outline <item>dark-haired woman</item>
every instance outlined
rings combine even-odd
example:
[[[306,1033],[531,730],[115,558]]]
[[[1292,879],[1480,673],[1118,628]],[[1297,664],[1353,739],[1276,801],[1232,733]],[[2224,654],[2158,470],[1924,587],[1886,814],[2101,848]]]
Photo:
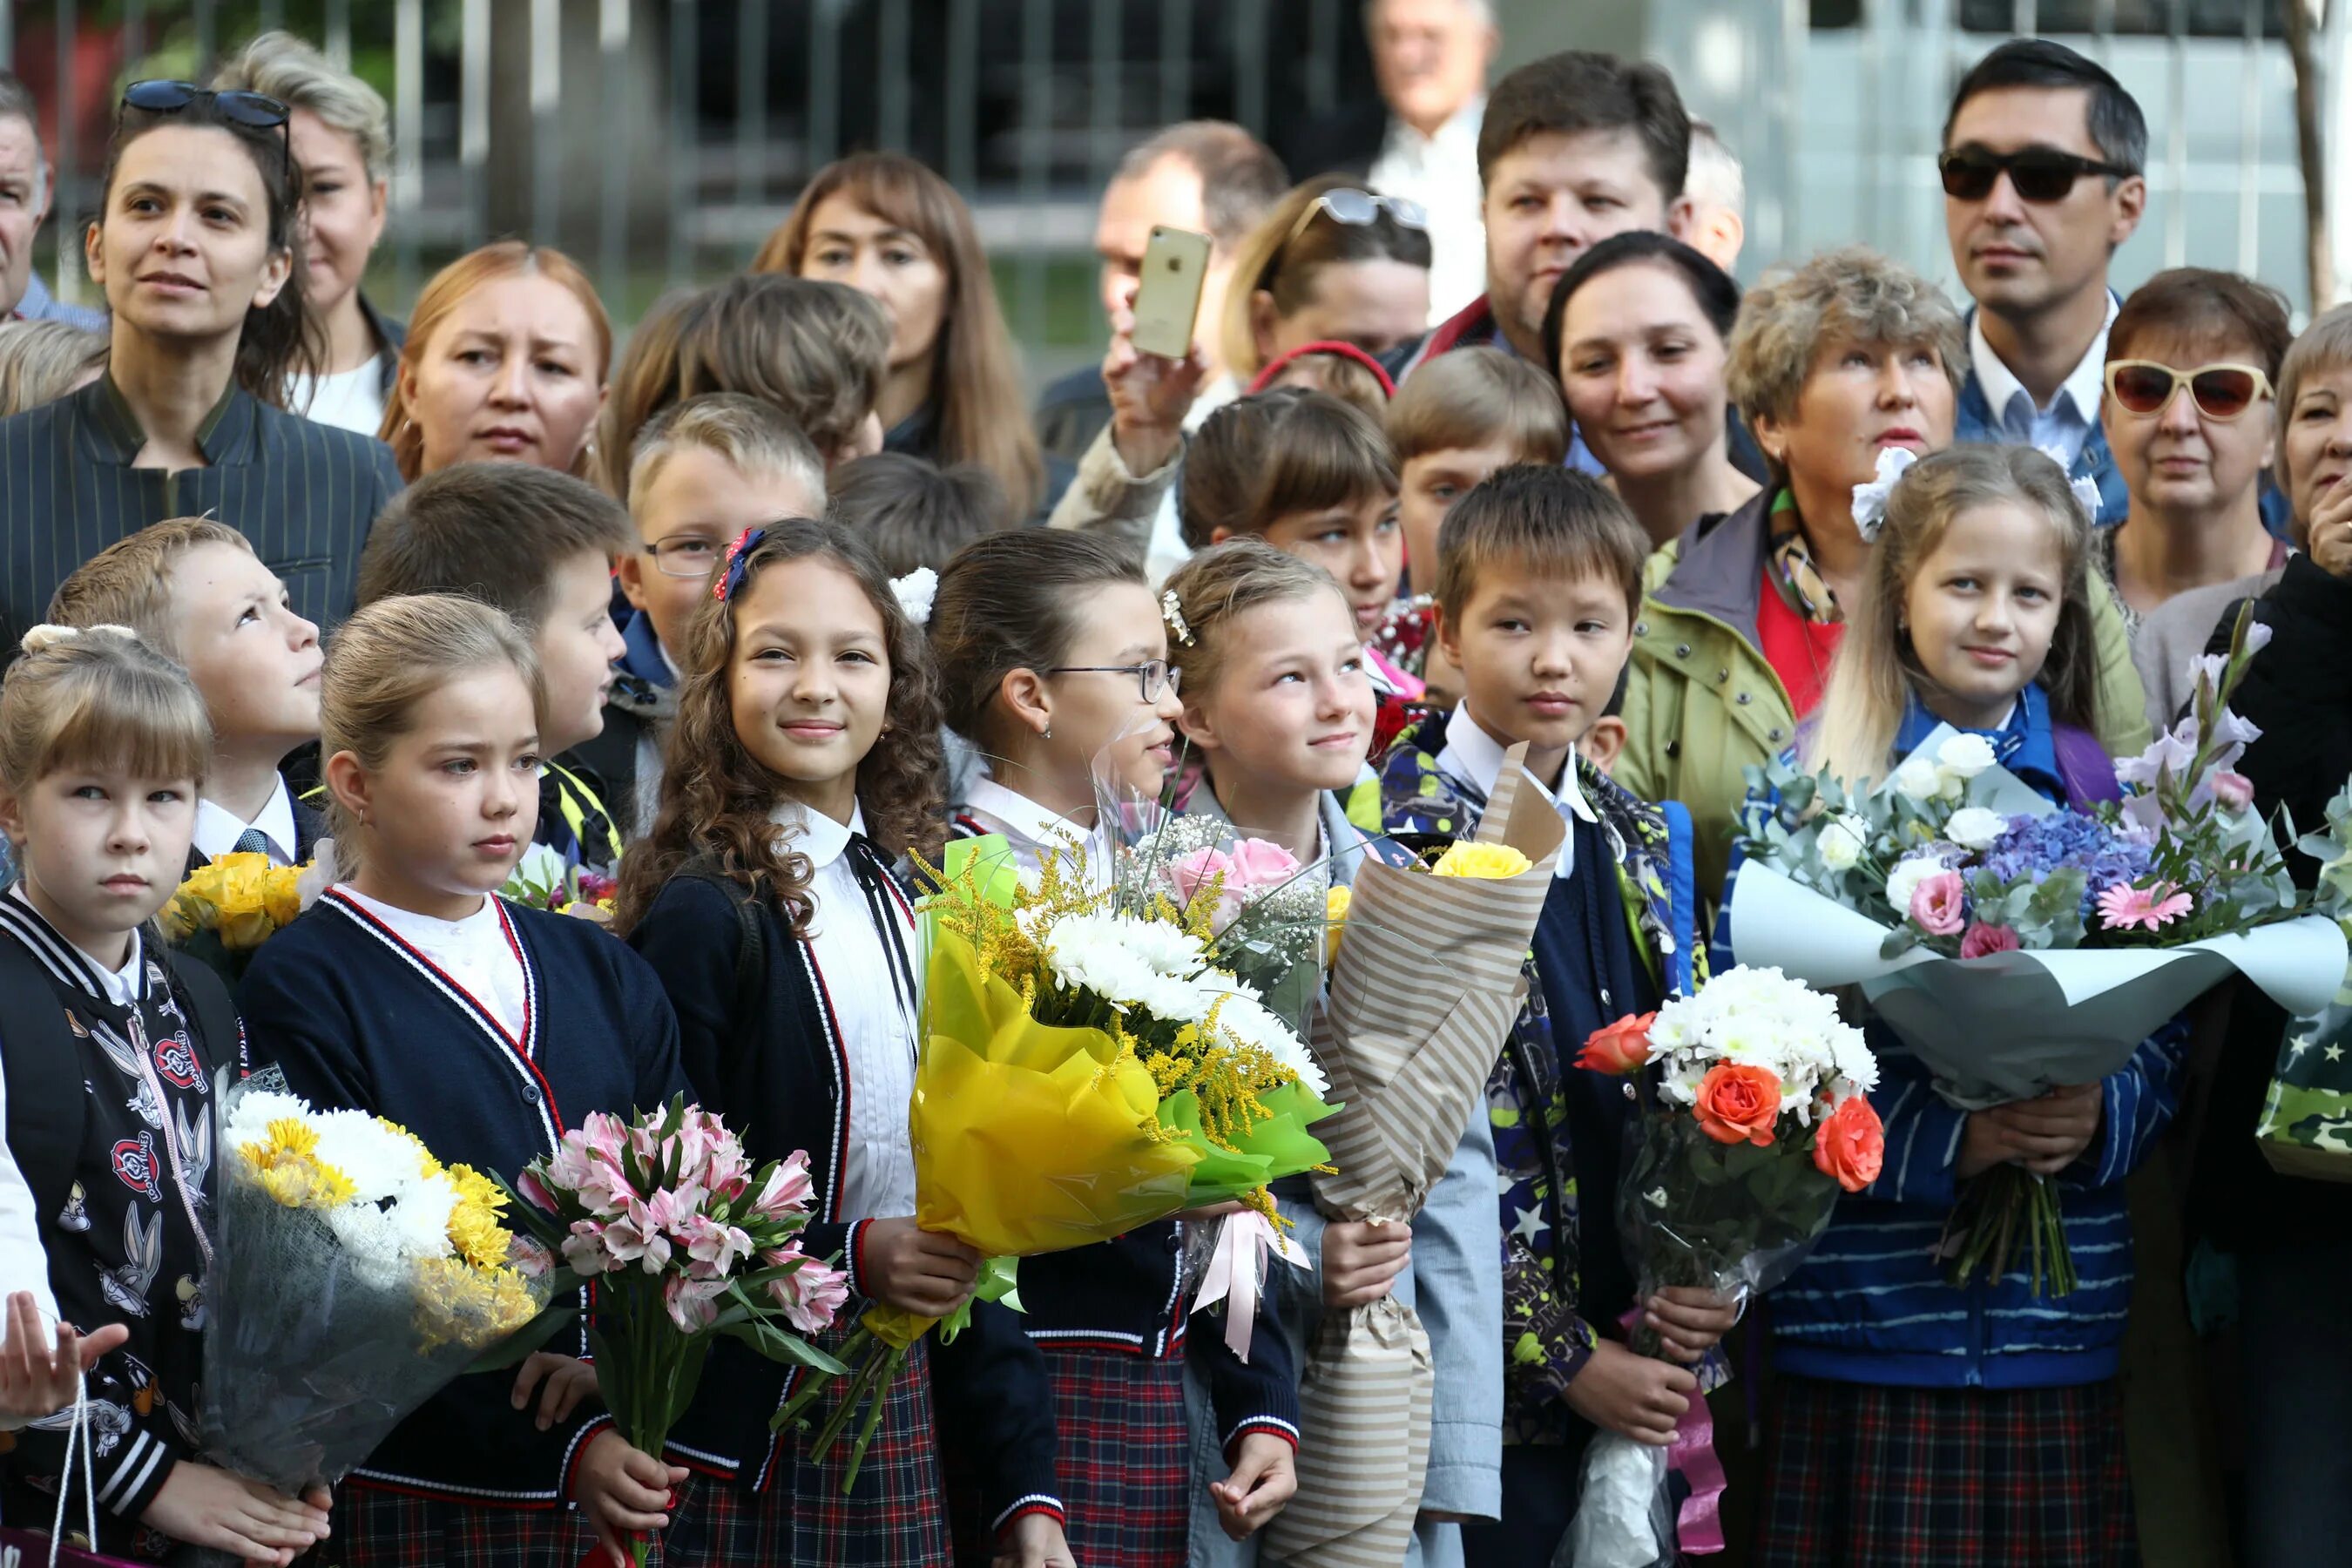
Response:
[[[1734,462],[1727,374],[1729,339],[1740,301],[1737,284],[1700,253],[1664,235],[1644,231],[1614,236],[1586,252],[1560,279],[1546,317],[1545,350],[1580,434],[1655,545],[1664,546],[1702,516],[1730,514],[1759,492],[1759,484]]]
[[[349,613],[358,558],[370,521],[402,482],[388,448],[370,438],[306,421],[283,411],[289,378],[315,369],[304,321],[299,242],[300,174],[289,158],[286,106],[255,93],[211,93],[183,82],[135,82],[127,91],[109,151],[100,214],[86,236],[88,272],[104,289],[111,315],[108,373],[95,384],[0,424],[0,646],[11,650],[68,574],[102,548],[158,520],[210,513],[242,531],[286,585],[296,614],[326,625]]]

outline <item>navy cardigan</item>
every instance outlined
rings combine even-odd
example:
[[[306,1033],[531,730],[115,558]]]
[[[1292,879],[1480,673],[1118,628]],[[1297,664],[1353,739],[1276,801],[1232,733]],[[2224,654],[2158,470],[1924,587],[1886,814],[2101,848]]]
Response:
[[[527,1016],[520,1046],[424,956],[335,889],[260,949],[245,978],[239,999],[256,1065],[280,1065],[293,1091],[319,1106],[351,1107],[384,1117],[414,1132],[440,1159],[513,1178],[593,1110],[623,1115],[658,1105],[687,1087],[678,1068],[677,1027],[656,979],[639,958],[593,923],[499,901],[506,930],[525,964]],[[609,1417],[577,1418],[544,1433],[511,1403],[514,1372],[461,1376],[400,1426],[353,1478],[353,1482],[499,1507],[549,1508],[563,1505],[577,1457]],[[550,1348],[586,1357],[584,1326],[562,1332]]]
[[[685,1071],[702,1106],[727,1118],[755,1164],[804,1150],[816,1194],[815,1216],[803,1243],[814,1258],[839,1257],[855,1297],[867,1297],[859,1247],[869,1221],[840,1218],[841,1179],[854,1087],[822,971],[772,899],[750,903],[757,934],[748,953],[738,895],[700,875],[672,877],[628,938],[658,975],[677,1013]],[[968,1440],[982,1461],[983,1500],[995,1529],[1030,1511],[1064,1517],[1055,1479],[1055,1434],[1045,1363],[1010,1310],[982,1302],[953,1345],[933,1345],[934,1393],[941,1429]],[[701,1390],[672,1441],[672,1460],[763,1489],[773,1483],[787,1438],[770,1435],[768,1422],[801,1376],[727,1341],[715,1347]]]

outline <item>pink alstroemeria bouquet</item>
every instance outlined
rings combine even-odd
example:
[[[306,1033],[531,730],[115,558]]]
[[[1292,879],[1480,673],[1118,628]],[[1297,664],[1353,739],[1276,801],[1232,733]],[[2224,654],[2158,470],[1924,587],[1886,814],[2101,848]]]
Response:
[[[643,1453],[657,1455],[694,1394],[713,1337],[729,1335],[772,1361],[801,1365],[821,1381],[846,1369],[802,1337],[828,1328],[849,1298],[845,1275],[800,1249],[814,1194],[804,1152],[751,1170],[738,1139],[716,1118],[680,1098],[632,1121],[596,1112],[563,1138],[557,1152],[528,1165],[511,1185],[513,1222],[593,1285],[589,1336],[601,1394],[622,1436]],[[542,1343],[562,1320],[554,1313],[520,1339]],[[633,1542],[634,1559],[642,1564],[649,1542]]]

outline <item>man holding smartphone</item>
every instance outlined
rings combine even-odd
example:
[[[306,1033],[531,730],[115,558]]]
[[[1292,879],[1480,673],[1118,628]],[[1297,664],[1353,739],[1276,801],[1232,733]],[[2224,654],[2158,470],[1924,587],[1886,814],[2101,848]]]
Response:
[[[1098,287],[1106,319],[1114,319],[1132,305],[1150,235],[1156,226],[1206,234],[1212,244],[1202,287],[1198,320],[1212,322],[1221,320],[1234,248],[1287,188],[1288,178],[1276,155],[1242,127],[1219,121],[1193,121],[1168,127],[1130,151],[1113,175],[1102,199],[1095,243],[1101,263]],[[1040,398],[1035,416],[1040,443],[1047,450],[1077,463],[1111,418],[1111,402],[1098,366],[1088,364],[1052,383]],[[1202,337],[1207,384],[1213,386],[1224,374],[1213,331]],[[1204,401],[1190,423],[1196,426],[1216,405]]]

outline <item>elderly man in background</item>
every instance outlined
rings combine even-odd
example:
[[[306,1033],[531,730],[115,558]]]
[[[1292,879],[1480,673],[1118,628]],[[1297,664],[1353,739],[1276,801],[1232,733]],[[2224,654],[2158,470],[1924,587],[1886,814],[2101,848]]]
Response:
[[[1132,305],[1150,235],[1159,226],[1208,234],[1213,243],[1196,320],[1196,337],[1208,363],[1204,385],[1225,382],[1218,330],[1236,247],[1290,184],[1280,159],[1243,128],[1224,121],[1193,120],[1163,129],[1126,154],[1105,191],[1094,242],[1101,263],[1099,288],[1105,317],[1117,319]],[[1034,411],[1039,440],[1045,449],[1077,463],[1110,420],[1111,405],[1097,364],[1088,364],[1047,385]],[[1191,429],[1224,399],[1204,399],[1196,405]]]
[[[102,329],[104,315],[54,300],[32,268],[33,240],[49,214],[53,191],[38,129],[37,104],[29,89],[15,74],[0,69],[0,320],[57,320],[88,329]]]

